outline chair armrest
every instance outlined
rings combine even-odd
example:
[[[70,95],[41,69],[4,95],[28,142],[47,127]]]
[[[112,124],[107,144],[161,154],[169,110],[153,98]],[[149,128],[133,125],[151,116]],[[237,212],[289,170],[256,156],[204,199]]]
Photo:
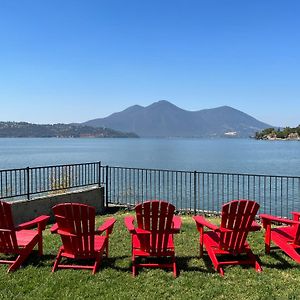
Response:
[[[115,223],[116,221],[116,219],[114,218],[110,218],[106,220],[102,225],[98,227],[97,231],[101,234],[102,232],[106,231],[107,235],[111,234]]]
[[[224,233],[234,232],[233,231],[235,230],[231,229],[222,227],[219,227],[213,231]]]
[[[182,224],[182,220],[180,216],[173,216],[173,221],[172,219],[173,224],[173,228],[172,229],[173,233],[179,233],[180,231],[181,226]]]
[[[124,221],[125,225],[130,233],[133,233],[131,234],[135,233],[135,228],[133,223],[135,219],[133,216],[128,216],[124,218]]]
[[[261,229],[261,227],[257,222],[253,221],[250,228],[250,231],[260,231]]]
[[[63,230],[59,230],[58,228],[57,233],[62,236],[73,237],[77,237],[77,235],[71,233]]]
[[[195,221],[197,226],[198,232],[200,228],[200,227],[204,227],[204,226],[212,230],[217,230],[219,227],[216,225],[211,223],[204,218],[205,217],[199,216],[194,216],[193,218]]]
[[[296,221],[300,221],[300,212],[291,212],[292,216],[293,216],[293,220]]]
[[[58,226],[58,225],[56,222],[50,229],[51,234],[57,234]]]
[[[149,234],[149,236],[152,232],[151,231],[140,228],[135,228],[135,233],[138,235],[142,235]]]
[[[300,224],[300,222],[288,219],[286,219],[270,215],[266,214],[260,214],[260,217],[262,220],[264,228],[269,224],[273,223],[271,222],[281,223],[285,224],[290,225]]]
[[[39,230],[44,230],[48,221],[49,221],[50,217],[51,216],[44,215],[42,215],[30,221],[20,224],[17,226],[17,230],[26,229],[30,229],[34,227],[38,227]]]

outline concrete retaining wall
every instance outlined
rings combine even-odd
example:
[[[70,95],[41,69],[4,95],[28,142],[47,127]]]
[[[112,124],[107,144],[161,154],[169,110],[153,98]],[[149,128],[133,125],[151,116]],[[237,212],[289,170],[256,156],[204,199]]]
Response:
[[[45,196],[28,201],[29,200],[21,200],[10,202],[12,206],[14,221],[16,225],[30,220],[40,215],[50,215],[53,222],[54,218],[52,211],[52,207],[57,204],[67,202],[74,202],[86,204],[95,207],[97,213],[102,213],[104,210],[104,187],[93,187],[88,189],[86,188],[78,191],[59,193],[61,194],[54,194]]]

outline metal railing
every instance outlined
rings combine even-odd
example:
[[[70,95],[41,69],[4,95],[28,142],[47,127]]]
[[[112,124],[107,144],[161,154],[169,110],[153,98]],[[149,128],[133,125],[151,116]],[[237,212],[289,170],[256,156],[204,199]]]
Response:
[[[26,197],[29,201],[32,195],[72,189],[87,186],[96,185],[105,187],[105,196],[106,206],[110,203],[131,206],[150,199],[163,199],[174,204],[178,210],[193,213],[203,212],[219,214],[222,204],[234,199],[251,199],[257,201],[260,205],[260,213],[270,213],[278,216],[287,217],[291,211],[300,211],[300,177],[247,174],[219,173],[207,172],[152,169],[106,166],[102,166],[100,162],[23,168],[19,169],[0,170],[0,198],[4,199]]]
[[[291,211],[300,211],[300,177],[245,174],[222,173],[189,171],[166,170],[102,166],[101,177],[106,187],[106,201],[110,203],[130,205],[130,206],[149,199],[163,199],[174,204],[177,209],[187,211],[195,214],[199,212],[213,213],[217,214],[221,211],[222,204],[234,199],[249,199],[257,201],[260,205],[260,213],[268,213],[284,217],[288,217]]]
[[[29,200],[32,195],[58,191],[61,190],[66,190],[98,184],[100,185],[100,178],[101,162],[94,162],[92,163],[72,164],[51,166],[31,167],[15,169],[0,170],[0,198],[5,199],[16,198],[24,196]]]

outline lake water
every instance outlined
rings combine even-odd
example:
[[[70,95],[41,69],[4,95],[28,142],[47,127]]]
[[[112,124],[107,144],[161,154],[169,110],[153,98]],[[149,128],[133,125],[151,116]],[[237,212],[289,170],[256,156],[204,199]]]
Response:
[[[252,139],[156,139],[85,139],[29,138],[1,138],[0,143],[0,169],[15,168],[20,168],[28,166],[36,166],[101,161],[103,165],[150,168],[181,170],[190,170],[220,172],[300,176],[300,141],[259,141]]]

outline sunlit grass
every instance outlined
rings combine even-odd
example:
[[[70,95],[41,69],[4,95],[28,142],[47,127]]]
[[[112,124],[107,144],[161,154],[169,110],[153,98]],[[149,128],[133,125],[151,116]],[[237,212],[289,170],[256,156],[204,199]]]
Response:
[[[183,216],[182,232],[176,236],[175,241],[179,275],[175,280],[171,270],[149,269],[140,269],[137,278],[132,278],[131,270],[130,236],[124,225],[123,219],[127,212],[117,212],[114,216],[118,219],[110,241],[110,258],[103,261],[99,271],[96,275],[92,275],[91,271],[83,270],[60,270],[51,274],[51,270],[61,239],[55,235],[51,235],[48,228],[44,234],[44,257],[39,259],[36,250],[23,267],[14,273],[6,274],[7,265],[0,265],[0,299],[85,299],[89,298],[106,299],[255,299],[300,299],[300,265],[298,265],[280,251],[273,251],[271,255],[264,255],[263,232],[253,233],[249,236],[249,241],[255,254],[259,255],[263,269],[263,273],[256,273],[254,268],[235,266],[225,268],[225,277],[221,277],[214,271],[206,254],[202,260],[198,258],[199,249],[197,232],[191,216]],[[100,224],[108,215],[98,217],[96,222]],[[212,221],[219,222],[218,218]]]

